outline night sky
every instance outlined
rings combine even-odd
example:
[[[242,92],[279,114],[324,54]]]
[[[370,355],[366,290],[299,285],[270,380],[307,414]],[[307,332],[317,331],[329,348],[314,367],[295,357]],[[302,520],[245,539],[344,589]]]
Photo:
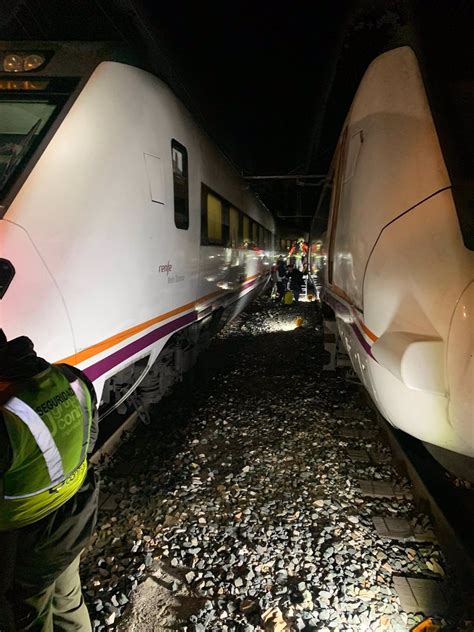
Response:
[[[4,0],[0,15],[0,38],[33,40],[108,39],[138,46],[147,62],[173,89],[226,154],[245,175],[282,174],[319,174],[327,172],[339,132],[357,86],[367,66],[376,55],[396,44],[422,40],[438,55],[464,38],[470,43],[474,4],[468,0],[320,0],[280,3],[240,1],[230,2],[157,2],[150,0]],[[297,187],[294,181],[273,182],[254,185],[272,211],[280,215],[297,215],[296,222],[306,227],[315,207],[319,191],[317,187]]]

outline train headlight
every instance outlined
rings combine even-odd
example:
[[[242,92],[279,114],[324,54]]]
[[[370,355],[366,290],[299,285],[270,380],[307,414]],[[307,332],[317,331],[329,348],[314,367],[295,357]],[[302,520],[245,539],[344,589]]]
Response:
[[[15,54],[9,54],[4,57],[3,64],[3,68],[5,72],[23,72],[23,60],[22,56]]]
[[[9,53],[4,56],[3,63],[3,70],[6,72],[16,73],[33,71],[39,69],[45,62],[45,57],[38,53],[27,53],[23,54],[17,53]]]
[[[42,55],[36,54],[29,54],[24,58],[23,63],[23,67],[25,71],[29,71],[34,70],[42,66],[46,59]]]

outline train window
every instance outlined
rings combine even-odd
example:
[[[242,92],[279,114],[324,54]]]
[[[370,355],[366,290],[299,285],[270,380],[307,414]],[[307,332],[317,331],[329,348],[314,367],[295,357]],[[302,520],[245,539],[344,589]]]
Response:
[[[265,230],[260,224],[259,226],[259,230],[258,243],[258,247],[259,245],[260,249],[264,249],[265,245],[265,238],[264,234]]]
[[[347,126],[343,132],[336,154],[336,160],[334,180],[334,188],[331,199],[331,210],[329,222],[330,232],[328,251],[328,264],[327,271],[329,284],[332,284],[333,280],[334,248],[340,199],[342,187],[342,176],[345,167],[347,148]]]
[[[252,222],[252,241],[256,246],[258,242],[258,225],[256,222]]]
[[[286,246],[286,241],[284,239],[280,239],[280,248],[281,250],[285,250]]]
[[[321,224],[323,224],[326,228],[330,214],[333,185],[333,180],[332,182],[333,175],[331,171],[324,183],[322,189],[317,205],[315,214],[312,221],[311,232],[314,236],[318,234],[318,227],[321,233]]]
[[[232,248],[237,248],[239,244],[239,223],[240,225],[239,211],[232,207],[230,207],[229,212],[229,246]]]
[[[178,229],[188,229],[189,225],[189,201],[188,168],[188,158],[186,148],[174,139],[171,141],[172,156],[174,195],[174,214],[175,224]]]
[[[246,243],[250,242],[250,219],[245,214],[243,217],[243,241]]]
[[[217,197],[210,193],[207,193],[207,238],[209,243],[218,244],[222,244],[222,223],[223,213],[222,202]]]

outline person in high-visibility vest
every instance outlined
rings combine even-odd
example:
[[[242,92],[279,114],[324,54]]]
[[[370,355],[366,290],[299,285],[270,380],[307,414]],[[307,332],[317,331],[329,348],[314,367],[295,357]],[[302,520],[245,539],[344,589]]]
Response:
[[[88,467],[87,458],[97,435],[96,397],[92,384],[82,372],[68,365],[52,365],[36,355],[32,342],[25,336],[8,341],[0,328],[0,628],[2,632],[18,631],[53,632],[57,630],[91,631],[90,619],[82,596],[79,572],[80,555],[95,528],[98,503],[98,482],[94,471]]]

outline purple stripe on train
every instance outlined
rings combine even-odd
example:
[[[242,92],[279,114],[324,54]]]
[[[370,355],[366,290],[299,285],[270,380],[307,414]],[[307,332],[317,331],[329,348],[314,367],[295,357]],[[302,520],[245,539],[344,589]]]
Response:
[[[197,319],[197,315],[194,310],[150,332],[141,338],[132,342],[108,356],[102,359],[83,370],[83,371],[92,382],[119,364],[125,361],[132,356],[167,335],[191,323]]]
[[[150,332],[141,338],[131,343],[84,369],[84,373],[93,381],[97,379],[102,375],[140,351],[169,334],[197,320],[197,313],[193,311],[178,318]],[[259,279],[255,279],[243,285],[244,289],[256,283]]]
[[[351,326],[357,337],[361,345],[369,356],[375,360],[374,356],[372,354],[371,347],[367,342],[362,333],[355,323],[351,323]]]
[[[334,310],[339,315],[349,316],[351,319],[350,325],[354,332],[359,342],[365,351],[371,358],[375,360],[371,350],[371,345],[367,341],[357,324],[353,316],[349,307],[332,294],[325,290],[324,295],[324,299]]]
[[[260,281],[260,280],[261,279],[257,278],[244,283],[241,287],[241,291],[242,290],[246,289],[252,285],[253,285]]]

